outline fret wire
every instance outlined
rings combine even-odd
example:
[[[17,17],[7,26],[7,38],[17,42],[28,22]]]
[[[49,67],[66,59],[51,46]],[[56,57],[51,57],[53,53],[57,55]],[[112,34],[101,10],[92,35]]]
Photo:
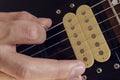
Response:
[[[111,1],[109,0],[108,1],[111,8],[112,6],[112,10],[114,14],[115,16],[116,14],[116,18],[119,24],[120,24],[120,20],[119,16],[118,16],[116,11],[113,6]]]
[[[95,16],[99,15],[99,14],[103,13],[103,12],[108,10],[112,8],[110,7],[107,8],[95,14]],[[38,45],[33,45],[19,52],[22,53]],[[54,35],[49,37],[48,38],[47,40],[55,36],[56,36],[62,32],[66,31],[65,30],[65,29],[62,31],[61,31]],[[56,25],[52,28],[48,29],[48,31],[55,28],[55,27],[59,26],[64,22],[62,22]],[[89,19],[92,18],[90,15]],[[120,4],[119,2],[118,4]],[[116,5],[115,4],[115,6],[116,6]],[[113,7],[113,6],[112,5],[112,7]],[[104,22],[104,21],[103,20],[103,22]],[[102,23],[102,22],[101,21],[101,23]]]
[[[42,52],[46,50],[47,50],[48,47],[35,53],[30,56],[36,55],[41,53],[37,53],[39,52]],[[53,44],[56,45],[54,44],[59,44],[57,43]],[[120,15],[120,13],[117,14]],[[108,18],[107,20],[109,20]],[[111,29],[113,29],[112,27]],[[67,37],[66,39],[68,39]],[[50,45],[49,47],[51,47]],[[112,15],[112,17],[113,17],[113,16]],[[105,20],[104,19],[104,21],[105,21]],[[102,22],[103,24],[103,21]],[[101,25],[101,22],[100,23]],[[118,23],[118,25],[119,25],[119,24]],[[115,27],[114,26],[114,28],[115,28]],[[105,31],[104,30],[104,32],[105,32]],[[86,41],[86,40],[85,39],[85,41]],[[53,45],[52,45],[52,46],[53,46]]]

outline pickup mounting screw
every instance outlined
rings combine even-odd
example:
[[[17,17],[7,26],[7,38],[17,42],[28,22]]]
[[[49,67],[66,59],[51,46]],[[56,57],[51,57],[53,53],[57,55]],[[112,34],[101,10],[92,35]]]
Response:
[[[116,63],[115,65],[114,63],[114,69],[120,69],[120,64]]]
[[[73,4],[72,2],[70,5],[70,8],[74,8],[75,6],[74,2]]]
[[[102,68],[97,68],[96,72],[99,74],[102,73]]]
[[[56,14],[61,14],[61,10],[59,9],[57,9],[56,12]]]
[[[82,80],[87,80],[87,76],[85,75],[83,75],[82,78]]]

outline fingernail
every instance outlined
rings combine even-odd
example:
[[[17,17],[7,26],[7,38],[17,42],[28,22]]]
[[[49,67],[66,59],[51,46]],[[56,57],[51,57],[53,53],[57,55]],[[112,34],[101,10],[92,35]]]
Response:
[[[48,29],[46,25],[41,25],[41,28],[42,26],[45,30],[46,32]]]
[[[75,76],[80,75],[84,73],[85,69],[83,65],[79,65],[74,67],[73,68],[71,72],[71,76]]]
[[[47,25],[45,26],[49,28],[52,24],[52,20],[49,18],[39,18],[41,24],[45,25]]]

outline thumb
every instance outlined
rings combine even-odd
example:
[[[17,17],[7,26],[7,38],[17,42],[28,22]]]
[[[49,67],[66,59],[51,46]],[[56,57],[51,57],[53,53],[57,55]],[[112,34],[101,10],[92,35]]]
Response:
[[[80,61],[74,60],[67,60],[69,61],[65,60],[60,60],[62,61],[58,61],[59,67],[58,71],[59,69],[59,78],[62,80],[67,80],[65,79],[70,80],[75,80],[73,79],[77,78],[84,73],[85,69],[85,65]]]
[[[81,61],[73,60],[56,60],[48,59],[36,58],[32,58],[21,54],[15,53],[16,54],[10,53],[6,53],[0,56],[1,59],[0,62],[2,65],[1,64],[1,69],[0,69],[1,71],[14,77],[19,80],[19,79],[22,80],[41,80],[39,79],[44,80],[66,80],[73,79],[81,75],[85,71],[85,67],[83,63]]]

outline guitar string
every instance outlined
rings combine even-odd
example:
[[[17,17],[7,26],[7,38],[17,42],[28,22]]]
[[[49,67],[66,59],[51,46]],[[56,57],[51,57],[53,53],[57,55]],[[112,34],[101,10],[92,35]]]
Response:
[[[52,28],[47,29],[47,31],[49,31],[57,27],[58,26],[62,25],[64,23],[62,22],[61,22],[57,24],[56,25],[51,27]],[[93,8],[106,1],[107,0],[103,0],[99,2],[98,3],[93,5],[93,6],[90,7]],[[20,45],[17,45],[18,48]],[[33,46],[35,46],[34,44]]]
[[[41,53],[42,54],[41,52],[43,52],[49,49],[50,48],[51,48],[65,41],[69,39],[70,38],[66,38],[57,43],[44,49],[37,52],[31,55],[32,56],[34,56]],[[120,36],[115,36],[117,37],[114,37],[110,39],[107,41],[111,40],[110,41]],[[90,38],[86,39],[87,40],[80,42],[82,43],[88,40]],[[118,26],[120,25],[115,25]],[[114,25],[114,27],[115,27],[115,26]],[[99,35],[100,35],[100,34],[99,33]],[[97,36],[97,35],[96,34],[96,36]]]
[[[99,24],[100,24],[106,21],[111,19],[112,18],[116,16],[113,16],[109,18],[103,21],[99,22]],[[21,51],[23,52],[32,48],[33,47],[30,47],[24,50]],[[108,31],[112,29],[113,28],[110,29],[109,27]],[[61,40],[59,43],[62,42]],[[64,41],[64,40],[63,39],[63,41]]]
[[[111,52],[119,48],[120,48],[120,46],[118,46],[116,47],[111,49]],[[120,62],[120,58],[118,54],[119,53],[115,53],[116,56],[119,62]],[[74,54],[68,57],[66,57],[66,59],[73,58],[75,55]],[[50,56],[47,58],[52,58]]]
[[[66,48],[61,50],[58,52],[48,57],[51,57],[58,54],[67,50],[73,47],[70,46]],[[120,37],[120,35],[118,36],[117,36],[108,40],[105,40],[108,42],[112,40]],[[120,26],[118,25],[120,24],[113,26],[114,27]],[[106,31],[107,31],[107,30],[106,29]]]
[[[50,46],[46,48],[39,51],[33,54],[31,56],[37,55],[37,54],[40,54],[42,52],[52,47],[57,45],[69,39],[69,38],[66,38],[58,42],[53,45]],[[109,31],[110,29],[113,29],[113,28],[109,28],[109,30],[106,31]],[[104,21],[102,21],[102,24]],[[120,13],[118,13],[120,15]],[[106,19],[109,20],[109,19]],[[104,32],[105,33],[105,31]],[[113,16],[112,16],[113,17]],[[101,24],[101,23],[100,23]],[[114,27],[115,28],[115,27]],[[86,40],[85,41],[86,41]]]
[[[115,53],[116,56],[119,62],[120,62],[120,59],[117,53]],[[120,48],[120,46],[118,47],[117,47],[111,50],[111,51],[115,51],[113,50]],[[73,56],[69,56],[68,58],[72,58],[76,55],[71,55]],[[69,47],[65,49],[64,50],[70,49],[69,48]],[[50,57],[51,56],[47,57],[50,58]],[[70,45],[70,47],[71,47],[71,46]]]
[[[56,34],[51,36],[46,39],[46,41],[60,34],[61,33],[65,32],[65,29],[57,33]],[[38,45],[33,45],[19,52],[22,53]],[[103,11],[107,11],[107,10],[112,8],[113,7],[109,7],[95,14],[96,17],[98,14],[105,12]],[[58,26],[62,24],[62,22],[56,25]],[[55,26],[52,28],[50,28],[50,30],[54,28],[57,27]],[[92,18],[90,15],[89,19]],[[49,29],[48,30],[49,32]]]
[[[119,48],[120,48],[120,45],[116,47],[111,49],[111,52]],[[115,53],[116,56],[119,62],[120,62],[120,58],[118,54],[119,53]],[[73,55],[65,58],[70,58],[76,55]],[[50,58],[49,56],[48,58]]]
[[[58,26],[62,25],[64,23],[62,22],[61,22],[57,24],[56,25],[51,27],[52,28],[47,29],[47,31],[49,31],[57,27]],[[106,1],[107,0],[103,0],[99,2],[98,3],[93,5],[92,7],[91,5],[91,10],[93,8]],[[37,45],[33,45],[29,48],[31,48]],[[18,47],[22,45],[17,45],[17,47]],[[87,10],[86,9],[86,11],[87,11]],[[74,18],[73,17],[73,19],[74,19]]]
[[[97,6],[106,1],[107,0],[103,0],[99,2],[98,3],[93,5],[92,7],[91,5],[91,9]],[[63,24],[63,22],[61,22],[56,25],[48,29],[47,31],[49,31],[57,27],[58,26]],[[87,11],[86,9],[85,11]],[[73,17],[73,19],[74,19],[74,18]]]
[[[96,16],[112,8],[113,7],[109,7],[95,14],[94,15]],[[65,29],[61,31],[56,34],[51,36],[46,39],[47,40],[52,39],[50,38],[54,37],[59,34],[65,31]],[[92,17],[94,16],[90,16],[90,17],[87,18],[89,19],[94,18]],[[120,4],[120,3],[119,2],[119,4]],[[73,17],[73,19],[74,19],[74,18]],[[81,22],[82,22],[82,21],[81,20]]]
[[[74,46],[73,47],[77,45],[73,45],[68,47],[66,47],[66,48],[61,50],[58,52],[56,52],[56,53],[49,56],[47,57],[50,58],[54,56],[67,50],[72,48],[72,46]],[[120,35],[117,36],[107,40],[105,41],[109,42],[117,38],[120,38]],[[119,24],[117,25],[113,26],[115,27],[120,26]],[[106,43],[101,43],[102,45]],[[94,46],[93,48],[89,48],[91,49],[95,48]],[[84,43],[86,41],[81,42]],[[86,51],[85,49],[84,51]]]
[[[34,47],[35,46],[36,46],[38,45],[35,45],[31,46],[19,52],[22,53]],[[116,16],[111,16],[113,17],[108,18],[103,21],[102,21],[97,24],[101,24],[106,21],[112,19],[110,18],[114,18]],[[111,28],[107,29],[110,30],[111,30]],[[75,24],[78,25],[80,23]],[[91,26],[97,25],[95,24]],[[82,31],[83,32],[86,30]]]

